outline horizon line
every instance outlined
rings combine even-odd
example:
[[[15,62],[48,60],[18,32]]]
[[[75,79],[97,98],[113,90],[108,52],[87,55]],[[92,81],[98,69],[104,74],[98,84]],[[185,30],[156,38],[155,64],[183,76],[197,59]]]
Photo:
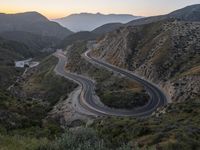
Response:
[[[17,11],[4,12],[0,12],[0,14],[9,14],[7,15],[21,14],[31,12],[35,12],[40,14],[50,20],[52,20],[64,18],[72,15],[85,14],[95,14],[110,15],[131,15],[137,17],[149,17],[156,16],[165,15],[174,11],[187,7],[195,5],[200,5],[198,4],[191,4],[193,5],[188,5],[184,7],[181,7],[177,9],[170,11],[166,13],[160,14],[150,15],[148,16],[135,14],[129,13],[110,13],[94,12],[77,12],[64,15],[63,15],[59,17],[51,17],[46,14],[43,12],[42,12],[35,10],[21,11],[17,12]]]
[[[54,18],[49,17],[43,13],[38,11],[32,10],[28,11],[14,12],[0,12],[0,14],[13,15],[17,14],[30,13],[35,13],[33,12],[37,13],[41,14],[41,15],[46,17],[47,18],[51,20],[64,18],[67,17],[71,16],[72,15],[86,14],[97,15],[95,14],[108,15],[129,15],[137,17],[151,17],[149,16],[137,15],[129,13],[107,13],[95,12],[97,13],[93,12],[86,12],[72,13],[68,15],[65,15],[61,17],[55,17],[57,18],[52,17]],[[157,16],[156,14],[155,16]]]

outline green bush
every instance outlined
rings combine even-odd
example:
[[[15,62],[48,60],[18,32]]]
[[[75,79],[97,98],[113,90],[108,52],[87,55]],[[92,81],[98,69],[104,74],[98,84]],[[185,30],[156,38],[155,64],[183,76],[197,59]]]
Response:
[[[106,105],[113,108],[132,109],[136,107],[143,106],[148,100],[148,95],[144,93],[141,92],[141,93],[134,92],[130,90],[125,90],[123,91],[116,91],[114,92],[106,91],[99,97],[101,97],[101,101]]]
[[[109,117],[95,121],[91,126],[91,127],[95,129],[100,137],[105,140],[105,145],[115,149],[116,148],[121,146],[125,143],[133,142],[133,145],[138,145],[139,148],[144,149],[155,148],[167,150],[174,150],[198,149],[200,146],[200,108],[199,110],[200,104],[198,103],[193,103],[187,103],[173,104],[169,104],[165,109],[166,113],[155,116],[142,119],[138,119],[130,117]]]
[[[99,139],[94,131],[95,130],[84,128],[80,128],[72,131],[67,131],[53,143],[49,145],[44,146],[39,149],[44,150],[106,150],[106,148],[104,146],[104,145],[103,141]]]
[[[0,149],[3,150],[34,150],[38,149],[44,145],[48,145],[50,143],[48,143],[49,141],[45,138],[39,138],[39,139],[27,137],[21,136],[19,136],[15,135],[17,136],[1,135],[0,133]]]

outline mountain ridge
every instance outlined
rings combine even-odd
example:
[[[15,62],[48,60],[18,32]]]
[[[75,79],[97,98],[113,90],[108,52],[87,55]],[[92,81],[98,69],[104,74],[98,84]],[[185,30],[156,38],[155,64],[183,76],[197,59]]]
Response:
[[[175,20],[163,20],[161,21],[155,22],[148,24],[137,26],[123,27],[112,32],[107,34],[102,40],[98,41],[96,46],[94,48],[93,55],[98,58],[120,67],[125,68],[131,70],[144,77],[158,84],[164,89],[166,90],[170,97],[173,102],[177,102],[188,101],[188,96],[192,101],[198,100],[199,92],[198,84],[199,78],[198,74],[199,72],[199,63],[200,63],[198,50],[199,48],[199,40],[200,34],[199,32],[200,26],[199,22],[187,22]],[[178,88],[181,84],[184,88]]]
[[[7,14],[0,14],[0,33],[10,31],[23,31],[41,35],[44,36],[53,36],[61,39],[71,34],[72,34],[72,32],[66,28],[63,27],[58,24],[58,23],[50,21],[44,16],[41,14],[37,12],[24,12],[26,13]]]
[[[94,14],[90,13],[82,13],[78,14],[73,14],[66,17],[56,19],[52,20],[60,24],[65,27],[66,27],[75,32],[82,31],[91,31],[98,27],[108,23],[113,23],[117,22],[126,23],[132,20],[136,19],[141,18],[140,16],[136,16],[128,14],[104,14],[98,13]],[[88,22],[90,22],[90,25],[88,25]]]
[[[130,23],[124,24],[127,26],[132,26],[146,24],[154,22],[172,18],[177,19],[184,21],[200,21],[200,4],[196,4],[194,5],[186,6],[186,7],[178,9],[179,10],[172,11],[172,12],[165,15],[155,16],[148,17],[139,19],[137,21],[133,21],[135,20],[128,22]]]
[[[102,32],[104,34],[115,30],[120,27],[127,26],[135,26],[152,23],[153,22],[155,22],[168,19],[169,20],[174,18],[175,19],[176,19],[184,21],[200,21],[200,4],[195,4],[197,5],[192,5],[176,10],[164,15],[152,16],[148,17],[140,18],[136,20],[131,21],[125,24],[117,25],[117,23],[113,23],[105,24],[93,30],[92,32],[97,32],[99,35]]]

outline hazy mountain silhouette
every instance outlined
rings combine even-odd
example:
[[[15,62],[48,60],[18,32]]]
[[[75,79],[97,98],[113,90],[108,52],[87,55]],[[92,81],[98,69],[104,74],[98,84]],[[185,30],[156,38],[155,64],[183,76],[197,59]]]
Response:
[[[82,13],[80,14],[73,14],[69,16],[63,18],[57,19],[54,20],[54,21],[59,23],[65,27],[71,30],[76,32],[79,31],[91,31],[98,27],[99,27],[105,24],[112,23],[126,23],[132,20],[133,20],[137,19],[142,17],[136,16],[125,14],[112,14],[106,15],[99,13],[95,14],[87,13]]]
[[[181,9],[177,10],[165,15],[156,16],[141,18],[136,20],[130,21],[131,22],[125,24],[115,23],[111,23],[103,25],[99,27],[92,31],[94,33],[99,34],[103,34],[114,31],[115,30],[120,27],[125,26],[130,26],[141,25],[146,24],[163,20],[167,20],[175,19],[183,21],[200,21],[200,4],[196,4],[198,5],[193,5],[185,7]]]

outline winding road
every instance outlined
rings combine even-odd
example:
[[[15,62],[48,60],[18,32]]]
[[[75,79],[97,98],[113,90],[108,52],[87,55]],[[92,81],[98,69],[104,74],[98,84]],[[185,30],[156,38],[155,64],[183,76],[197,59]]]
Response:
[[[83,55],[84,58],[91,63],[99,65],[115,72],[119,73],[132,80],[134,80],[142,84],[145,88],[150,96],[150,98],[149,102],[145,105],[141,107],[133,109],[134,110],[113,109],[98,103],[95,94],[95,86],[94,82],[86,77],[72,73],[69,72],[65,70],[65,64],[67,63],[67,59],[64,55],[62,51],[57,51],[54,55],[59,58],[59,61],[55,69],[56,73],[75,82],[81,86],[81,91],[78,97],[77,101],[79,105],[80,106],[95,116],[127,116],[142,117],[151,115],[156,109],[167,104],[167,99],[164,93],[155,85],[144,79],[142,79],[136,75],[135,75],[131,72],[112,65],[102,61],[94,58],[89,55],[89,51],[85,52]]]

